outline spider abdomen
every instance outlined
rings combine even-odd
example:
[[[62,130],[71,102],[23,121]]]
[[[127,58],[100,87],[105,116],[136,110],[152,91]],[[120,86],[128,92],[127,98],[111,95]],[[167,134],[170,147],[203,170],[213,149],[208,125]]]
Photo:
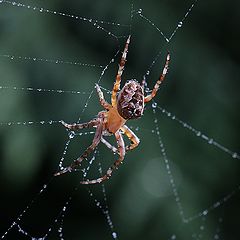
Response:
[[[140,117],[143,115],[144,105],[144,92],[142,87],[138,82],[134,80],[129,80],[124,86],[120,92],[118,96],[117,105],[117,109],[120,115],[125,119],[135,119]]]

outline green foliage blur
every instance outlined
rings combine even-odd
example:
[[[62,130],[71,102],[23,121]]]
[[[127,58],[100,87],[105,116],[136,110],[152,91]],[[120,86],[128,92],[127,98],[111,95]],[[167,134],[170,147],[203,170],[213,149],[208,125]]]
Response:
[[[58,121],[75,122],[80,118],[81,122],[90,121],[101,109],[94,87],[99,80],[102,87],[111,91],[115,78],[120,54],[114,57],[118,50],[122,51],[127,37],[131,32],[132,37],[122,82],[135,78],[140,82],[149,69],[147,80],[149,88],[153,87],[163,68],[167,51],[172,55],[168,74],[155,99],[157,106],[166,110],[234,152],[239,150],[239,102],[240,77],[239,48],[239,17],[240,1],[198,1],[168,45],[156,27],[169,37],[193,1],[162,0],[134,1],[133,10],[140,11],[155,25],[153,26],[136,13],[131,21],[132,1],[112,1],[108,0],[96,1],[44,1],[22,1],[21,3],[66,14],[94,19],[91,22],[25,7],[21,7],[6,1],[0,2],[0,184],[1,188],[0,237],[31,201],[35,199],[19,225],[33,237],[43,237],[52,225],[53,230],[46,239],[60,239],[57,233],[58,226],[63,226],[64,239],[112,239],[111,229],[105,216],[94,200],[98,199],[105,208],[102,186],[89,186],[94,197],[90,197],[87,187],[77,185],[82,177],[82,171],[54,178],[53,174],[57,171],[68,137],[67,131],[58,123],[48,124],[49,121]],[[141,140],[139,147],[126,155],[124,163],[105,184],[107,199],[107,206],[119,239],[152,239],[239,239],[239,192],[240,174],[239,160],[213,146],[166,115],[157,107],[155,115],[149,103],[141,120],[127,122],[134,130]],[[104,173],[117,157],[108,149],[100,144],[94,162],[89,173],[89,178],[98,178],[100,162]],[[68,164],[82,153],[91,142],[93,135],[75,136],[69,147],[65,156],[64,165]],[[198,217],[188,223],[183,223],[171,183],[171,174],[179,196],[185,218]],[[156,129],[156,118],[160,133],[171,169],[170,175],[162,154]],[[54,222],[67,200],[70,202],[65,213],[63,225]],[[8,239],[28,239],[14,228],[4,237]],[[234,190],[236,195],[215,208],[215,203],[232,193]],[[26,91],[27,86],[35,89],[62,90],[67,92],[58,93],[54,91]],[[109,23],[100,24],[105,30],[99,29],[93,24],[94,20],[101,20]],[[215,209],[203,217],[197,216],[211,206]],[[114,61],[102,75],[103,68],[98,66],[106,66],[113,57]],[[31,121],[36,124],[5,124]],[[38,194],[45,183],[47,185],[46,192]],[[83,66],[73,63],[86,63],[95,67]],[[104,90],[105,98],[110,102],[110,95]],[[150,67],[159,52],[161,53],[151,68]],[[118,37],[118,42],[111,34]],[[72,93],[79,90],[80,94]],[[82,167],[88,166],[87,161]],[[24,57],[33,59],[27,61]]]

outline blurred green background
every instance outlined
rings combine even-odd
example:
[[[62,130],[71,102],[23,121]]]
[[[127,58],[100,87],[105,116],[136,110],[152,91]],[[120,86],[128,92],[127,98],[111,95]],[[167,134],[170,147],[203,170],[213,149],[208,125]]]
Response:
[[[97,66],[108,64],[116,52],[123,47],[132,23],[132,37],[123,80],[135,78],[141,81],[160,50],[161,54],[150,70],[150,74],[147,79],[149,87],[153,86],[163,67],[167,50],[171,52],[171,61],[168,75],[155,100],[157,104],[233,151],[239,151],[239,72],[239,17],[240,1],[199,1],[168,45],[158,30],[137,14],[130,21],[131,1],[50,1],[22,1],[21,3],[58,12],[116,23],[122,25],[100,24],[105,30],[99,29],[90,22],[17,6],[4,1],[0,5],[0,85],[7,88],[0,88],[0,181],[1,191],[0,230],[2,235],[10,225],[29,204],[34,201],[20,223],[21,227],[34,237],[43,237],[49,228],[54,227],[47,239],[59,239],[57,232],[59,225],[53,223],[69,196],[73,196],[65,214],[63,226],[64,239],[112,239],[110,226],[101,210],[96,205],[94,199],[98,199],[105,208],[102,186],[89,187],[95,197],[91,198],[86,187],[82,186],[74,190],[81,178],[81,173],[68,174],[57,178],[52,177],[57,170],[68,136],[61,124],[5,125],[9,122],[63,120],[74,123],[80,117],[83,122],[93,118],[101,109],[94,89],[103,69]],[[140,147],[126,155],[125,162],[106,184],[107,204],[116,231],[120,239],[236,239],[240,238],[239,229],[239,159],[234,159],[228,154],[207,143],[162,113],[158,107],[154,115],[151,106],[147,106],[143,119],[129,122],[141,140]],[[150,20],[169,37],[191,5],[192,1],[163,0],[159,1],[135,1],[133,7],[136,10],[142,9],[142,14]],[[197,215],[234,191],[236,194],[204,217],[198,217],[187,224],[183,224],[163,158],[156,131],[155,119],[157,117],[161,135],[170,164],[171,170],[186,218]],[[90,178],[99,177],[99,161],[104,171],[117,158],[105,147],[100,145],[89,174]],[[69,147],[63,163],[67,165],[80,154],[91,142],[93,135],[75,136]],[[117,70],[119,55],[102,76],[100,85],[104,88],[111,90]],[[16,56],[93,64],[96,67],[87,67],[70,64],[57,64],[44,61],[22,60]],[[71,90],[83,92],[79,94],[14,90],[13,87]],[[14,228],[6,235],[5,239],[28,239]],[[44,184],[48,184],[44,194],[38,194]],[[14,60],[3,55],[14,55]],[[119,37],[118,41],[107,32]],[[111,96],[105,91],[106,100]],[[94,91],[89,100],[89,92]]]

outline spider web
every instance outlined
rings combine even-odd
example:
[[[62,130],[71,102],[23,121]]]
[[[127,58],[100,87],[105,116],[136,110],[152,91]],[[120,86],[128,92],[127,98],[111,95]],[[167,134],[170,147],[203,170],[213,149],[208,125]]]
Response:
[[[222,19],[222,10],[231,10],[232,16],[237,16],[234,5],[214,3],[210,6],[201,1],[189,1],[182,3],[171,1],[152,2],[128,1],[114,4],[110,1],[76,3],[72,2],[42,3],[44,7],[31,1],[15,2],[2,0],[0,7],[0,21],[3,34],[1,38],[1,118],[0,122],[2,138],[1,185],[2,198],[1,211],[1,225],[2,239],[97,239],[139,239],[147,237],[151,239],[235,239],[239,235],[237,225],[239,189],[238,168],[239,154],[231,149],[240,149],[237,139],[238,119],[238,88],[236,77],[238,71],[235,53],[230,37],[234,33],[237,39],[234,20]],[[104,91],[105,97],[109,99],[120,54],[129,33],[132,37],[123,82],[127,79],[136,78],[140,81],[145,77],[148,84],[147,92],[152,88],[164,64],[165,53],[169,50],[172,57],[167,78],[153,102],[147,105],[143,119],[127,123],[141,139],[141,144],[136,150],[127,154],[123,166],[103,185],[86,187],[78,184],[83,177],[95,178],[103,174],[116,157],[101,145],[76,173],[54,178],[53,174],[63,165],[67,165],[80,154],[90,143],[94,133],[91,129],[78,133],[66,132],[59,122],[62,118],[65,122],[86,121],[93,118],[100,109],[94,87],[95,83],[99,83]],[[226,37],[222,37],[222,31],[227,29]],[[219,24],[221,29],[216,31],[215,24]],[[212,12],[216,14],[213,20]]]

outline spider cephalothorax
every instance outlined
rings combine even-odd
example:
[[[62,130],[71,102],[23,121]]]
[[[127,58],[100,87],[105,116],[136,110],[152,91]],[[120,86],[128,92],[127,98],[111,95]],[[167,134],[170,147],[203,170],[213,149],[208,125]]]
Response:
[[[91,184],[100,183],[105,180],[110,178],[114,169],[116,169],[124,159],[126,151],[132,150],[137,147],[140,141],[133,131],[126,126],[125,124],[127,120],[135,119],[141,117],[143,114],[144,108],[144,104],[150,101],[154,97],[167,73],[170,57],[169,52],[167,55],[166,62],[162,73],[156,83],[150,95],[144,96],[144,84],[140,85],[136,80],[131,80],[126,83],[120,91],[121,78],[126,60],[130,39],[130,35],[126,42],[122,57],[120,61],[118,71],[112,92],[110,105],[104,98],[103,93],[98,85],[95,86],[98,94],[100,103],[105,110],[98,113],[98,117],[86,123],[79,124],[79,123],[68,124],[62,121],[62,123],[66,128],[74,131],[85,128],[94,127],[96,128],[96,132],[92,144],[85,150],[81,156],[74,161],[70,166],[63,168],[54,175],[57,176],[75,170],[81,163],[83,159],[86,159],[90,152],[94,150],[101,141],[103,143],[115,153],[119,155],[119,157],[103,176],[94,180],[81,181],[81,184]],[[117,141],[117,147],[113,146],[109,142],[105,140],[105,137],[114,134]],[[124,134],[130,139],[131,143],[130,145],[126,146],[125,145],[122,134]]]

